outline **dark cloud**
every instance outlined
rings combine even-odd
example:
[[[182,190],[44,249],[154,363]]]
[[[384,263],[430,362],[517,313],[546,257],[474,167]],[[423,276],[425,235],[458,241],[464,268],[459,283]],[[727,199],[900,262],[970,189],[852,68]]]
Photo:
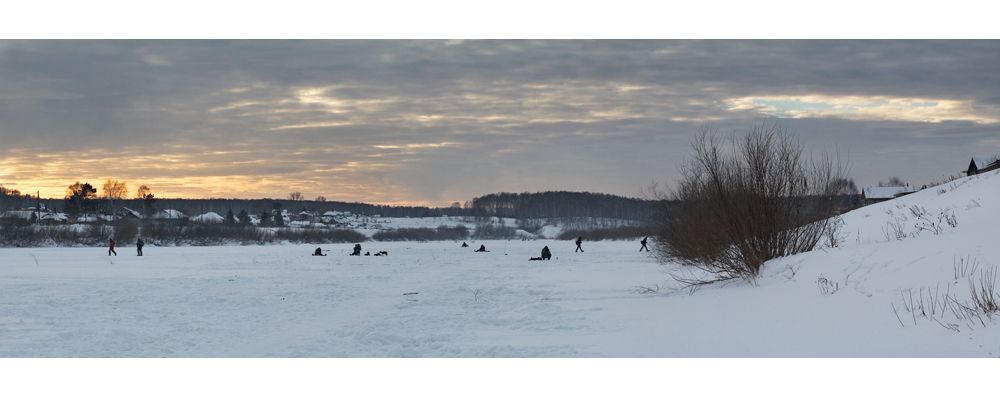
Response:
[[[671,183],[697,128],[711,123],[724,131],[746,128],[776,115],[763,104],[820,104],[823,112],[782,111],[781,123],[815,146],[849,150],[859,185],[872,184],[888,175],[911,175],[910,181],[926,181],[956,172],[969,157],[997,153],[997,142],[1000,45],[995,41],[458,41],[280,41],[7,41],[0,48],[0,180],[49,188],[79,180],[118,179],[157,182],[163,191],[191,197],[281,197],[292,191],[346,200],[444,205],[494,191],[584,190],[632,196],[652,180]],[[55,163],[23,156],[42,153],[68,158]]]

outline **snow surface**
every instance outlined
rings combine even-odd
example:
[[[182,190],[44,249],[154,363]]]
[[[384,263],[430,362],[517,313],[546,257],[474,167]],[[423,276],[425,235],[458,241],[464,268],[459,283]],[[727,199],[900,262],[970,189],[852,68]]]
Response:
[[[365,242],[363,252],[388,251],[386,257],[350,257],[352,244],[322,245],[329,257],[311,257],[315,245],[188,247],[145,247],[141,258],[127,247],[119,247],[119,257],[107,257],[105,248],[0,248],[0,357],[893,357],[1000,357],[1000,330],[994,320],[972,321],[938,310],[933,318],[905,310],[910,298],[923,298],[926,305],[948,293],[960,302],[969,301],[969,279],[1000,264],[995,221],[1000,220],[1000,178],[993,172],[966,178],[844,214],[840,246],[768,261],[756,286],[735,282],[679,291],[661,266],[634,242],[584,242],[584,253],[574,253],[573,241],[469,241],[470,249],[453,242]],[[957,259],[976,260],[978,271],[955,279]],[[547,245],[554,253],[551,262],[527,261]],[[473,253],[483,243],[490,253]],[[658,288],[657,293],[640,293],[642,288]],[[958,223],[952,228],[944,216],[951,216]]]

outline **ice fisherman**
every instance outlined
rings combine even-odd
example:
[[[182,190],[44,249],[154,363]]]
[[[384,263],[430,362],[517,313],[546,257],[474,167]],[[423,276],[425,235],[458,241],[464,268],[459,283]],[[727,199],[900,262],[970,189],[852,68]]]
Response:
[[[108,255],[111,256],[113,252],[116,257],[117,255],[117,254],[114,249],[115,243],[115,242],[113,239],[113,237],[109,237],[109,251]]]
[[[469,247],[467,243],[465,242],[463,242],[461,246],[462,247],[464,248]]]
[[[137,250],[137,256],[142,256],[142,248],[144,244],[144,242],[140,239],[142,238],[137,238],[136,246]]]
[[[312,255],[315,256],[324,256],[326,255],[322,254],[322,251],[320,247],[317,247],[315,251]]]
[[[475,250],[475,252],[487,252],[487,251],[484,244],[482,244],[479,249]]]
[[[544,260],[550,260],[551,258],[551,253],[548,247],[546,246],[542,248],[541,255],[541,259]]]
[[[583,240],[581,235],[575,242],[576,246],[577,246],[575,251],[573,252],[578,252],[576,251],[582,252],[584,251],[581,246]]]
[[[361,249],[362,249],[360,244],[355,244],[353,250],[353,252],[349,255],[352,256],[360,256]]]

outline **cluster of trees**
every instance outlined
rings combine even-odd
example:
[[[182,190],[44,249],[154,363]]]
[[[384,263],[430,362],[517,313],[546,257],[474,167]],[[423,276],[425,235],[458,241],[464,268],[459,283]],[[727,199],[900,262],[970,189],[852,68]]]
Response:
[[[148,186],[140,185],[133,198],[128,197],[127,182],[108,179],[102,186],[101,197],[97,195],[98,191],[94,186],[86,182],[82,184],[78,181],[68,187],[66,191],[66,196],[63,203],[63,212],[73,217],[101,212],[107,214],[119,214],[125,207],[130,206],[134,207],[145,216],[149,216],[156,211],[156,199]]]
[[[36,197],[29,194],[22,194],[19,190],[7,188],[1,185],[0,186],[0,212],[7,210],[17,209],[35,206],[37,201]]]
[[[471,215],[479,217],[500,217],[520,219],[558,218],[575,218],[584,217],[642,221],[647,221],[654,201],[604,194],[584,192],[550,191],[539,193],[496,193],[474,198],[471,204]]]

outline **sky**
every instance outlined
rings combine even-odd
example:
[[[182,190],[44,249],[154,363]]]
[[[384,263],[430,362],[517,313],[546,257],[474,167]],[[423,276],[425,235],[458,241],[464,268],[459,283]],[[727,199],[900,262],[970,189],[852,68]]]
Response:
[[[911,185],[922,185],[964,171],[971,157],[1000,155],[1000,41],[988,40],[358,40],[6,40],[0,41],[0,186],[62,199],[68,186],[77,181],[99,185],[109,179],[126,181],[131,192],[146,184],[159,198],[286,198],[294,191],[310,199],[443,207],[494,192],[585,191],[636,197],[652,182],[669,187],[675,183],[698,129],[709,126],[724,133],[775,123],[798,136],[808,152],[839,151],[859,188],[896,176]]]

